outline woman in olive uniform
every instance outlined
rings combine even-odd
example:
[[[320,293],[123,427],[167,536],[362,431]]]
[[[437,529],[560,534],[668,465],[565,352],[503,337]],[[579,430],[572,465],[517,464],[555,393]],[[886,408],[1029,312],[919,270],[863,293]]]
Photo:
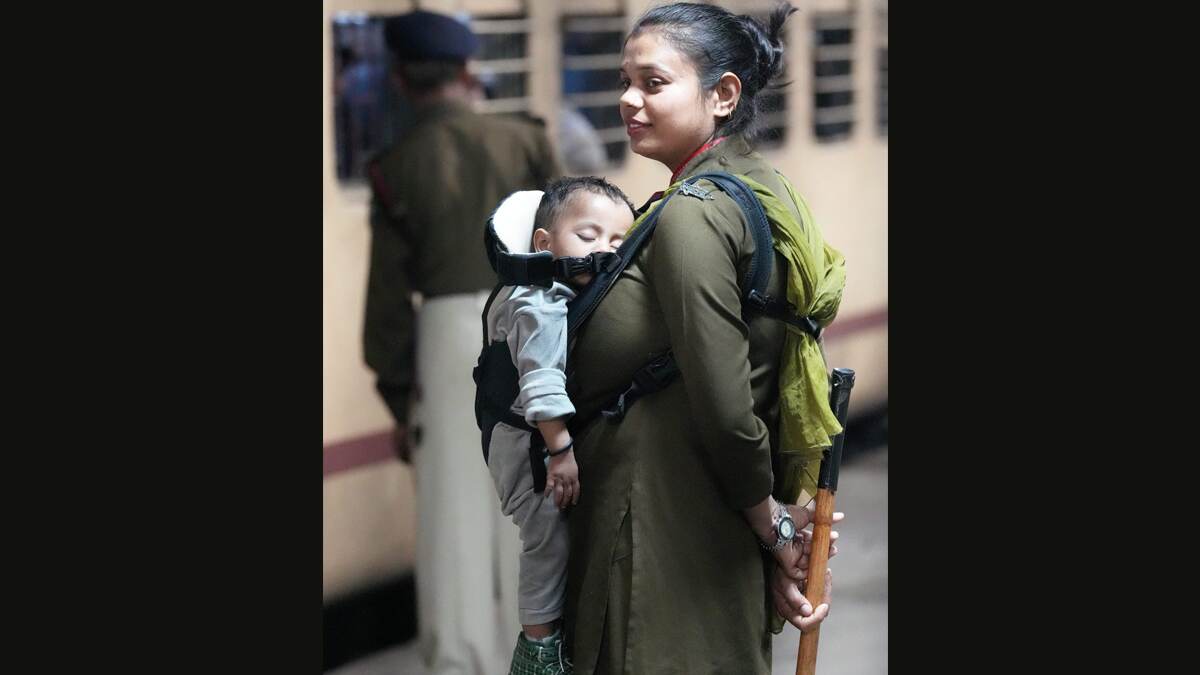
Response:
[[[577,434],[575,449],[583,490],[570,516],[571,553],[568,573],[567,632],[576,673],[770,673],[772,623],[776,612],[804,630],[821,623],[829,606],[811,607],[800,594],[808,558],[794,542],[765,554],[778,541],[782,512],[772,496],[775,472],[799,468],[772,466],[772,448],[778,448],[779,370],[785,343],[785,324],[756,314],[743,319],[740,283],[756,247],[737,204],[707,181],[673,196],[660,215],[656,231],[580,331],[571,356],[577,390],[571,393],[580,419],[589,419],[630,385],[634,372],[652,357],[673,349],[681,374],[671,386],[637,400],[620,422],[598,416]],[[781,26],[793,8],[783,5],[766,27],[711,5],[672,5],[651,10],[637,22],[623,49],[621,108],[634,152],[662,162],[674,171],[671,184],[699,173],[718,171],[746,176],[778,195],[790,194],[783,180],[749,145],[759,92],[782,70]],[[769,292],[784,298],[788,262],[777,252]],[[797,528],[808,524],[811,512],[794,505],[789,512]],[[797,221],[802,215],[794,200],[786,202]]]

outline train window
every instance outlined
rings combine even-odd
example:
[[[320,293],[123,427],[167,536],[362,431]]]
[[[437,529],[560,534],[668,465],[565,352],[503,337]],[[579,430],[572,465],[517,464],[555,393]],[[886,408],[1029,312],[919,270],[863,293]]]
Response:
[[[832,13],[813,16],[813,43],[814,133],[818,141],[828,142],[847,139],[853,130],[854,116],[853,57],[853,17],[851,13]]]
[[[878,68],[877,115],[879,134],[886,137],[888,133],[888,16],[886,0],[879,5],[877,16],[877,32],[879,43],[877,52]]]
[[[366,160],[374,153],[393,143],[411,123],[412,111],[398,91],[391,85],[390,58],[384,39],[384,24],[388,16],[343,12],[335,15],[333,20],[336,177],[345,184],[364,181]],[[523,15],[473,17],[469,23],[481,40],[480,50],[469,66],[483,86],[486,99],[478,103],[484,113],[523,113],[529,110],[528,87],[529,62],[527,57],[529,22]]]
[[[401,128],[408,112],[402,101],[389,84],[389,59],[384,41],[383,24],[385,17],[354,13],[339,13],[333,18],[334,72],[334,131],[336,150],[336,174],[340,181],[359,181],[363,179],[366,159],[374,152],[391,143],[395,132]]]
[[[580,175],[594,173],[621,165],[626,157],[628,138],[619,109],[619,71],[626,21],[623,15],[587,16],[565,16],[562,20],[562,107],[560,111],[558,139],[567,173]]]
[[[480,110],[486,113],[527,113],[529,109],[528,84],[530,65],[528,54],[529,20],[523,16],[493,16],[473,19],[470,25],[472,29],[480,38],[481,46],[476,58],[470,62],[472,72],[478,77],[484,88],[485,100],[480,102]]]

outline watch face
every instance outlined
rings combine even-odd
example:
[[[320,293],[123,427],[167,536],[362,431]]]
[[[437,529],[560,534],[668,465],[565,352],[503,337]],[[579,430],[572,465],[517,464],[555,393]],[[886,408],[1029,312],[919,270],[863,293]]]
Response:
[[[790,519],[783,519],[779,525],[779,533],[781,538],[787,540],[793,539],[795,534],[795,529],[794,522]]]

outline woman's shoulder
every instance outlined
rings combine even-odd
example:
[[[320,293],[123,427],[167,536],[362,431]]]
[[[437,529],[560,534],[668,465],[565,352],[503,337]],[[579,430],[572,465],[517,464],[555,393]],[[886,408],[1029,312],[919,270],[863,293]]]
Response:
[[[737,241],[741,239],[740,233],[745,229],[741,210],[735,201],[710,181],[702,179],[689,188],[679,190],[665,205],[656,228],[655,239],[668,238],[686,243],[692,240],[719,234]]]

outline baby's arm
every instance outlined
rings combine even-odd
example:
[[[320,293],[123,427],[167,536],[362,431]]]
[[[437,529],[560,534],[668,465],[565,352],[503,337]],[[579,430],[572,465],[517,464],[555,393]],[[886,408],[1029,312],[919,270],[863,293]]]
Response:
[[[520,305],[513,314],[513,327],[508,336],[508,342],[519,376],[518,403],[524,411],[527,423],[537,426],[551,452],[563,450],[549,459],[546,491],[554,496],[558,507],[577,502],[579,492],[578,471],[571,447],[572,440],[564,422],[576,411],[566,393],[567,313],[565,298],[550,292],[528,294],[520,299]]]
[[[537,425],[545,440],[548,451],[553,452],[566,448],[567,449],[550,457],[547,466],[546,493],[553,496],[556,504],[560,509],[565,507],[567,503],[577,504],[580,492],[578,469],[573,453],[572,440],[563,419],[539,421]]]

